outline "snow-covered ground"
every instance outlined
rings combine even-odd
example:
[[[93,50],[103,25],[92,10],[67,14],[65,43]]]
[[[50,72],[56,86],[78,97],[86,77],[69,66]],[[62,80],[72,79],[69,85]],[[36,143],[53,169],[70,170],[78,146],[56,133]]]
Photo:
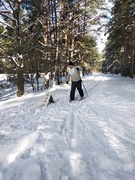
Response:
[[[82,78],[89,96],[81,101],[76,100],[76,101],[69,103],[69,98],[70,86],[65,84],[52,88],[48,91],[52,96],[55,102],[46,107],[41,106],[44,97],[47,92],[46,90],[33,93],[34,92],[28,93],[19,98],[10,93],[1,97],[0,106],[0,180],[135,180],[135,83],[134,79],[118,76],[98,74],[94,74],[91,76]],[[78,92],[76,90],[76,97],[79,98]]]

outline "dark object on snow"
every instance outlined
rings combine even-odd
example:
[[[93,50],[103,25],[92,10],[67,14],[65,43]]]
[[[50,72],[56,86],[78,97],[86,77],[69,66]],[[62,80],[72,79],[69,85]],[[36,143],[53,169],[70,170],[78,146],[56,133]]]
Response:
[[[54,103],[54,101],[52,95],[48,94],[46,94],[42,103],[42,107],[43,106],[47,107],[50,103]]]

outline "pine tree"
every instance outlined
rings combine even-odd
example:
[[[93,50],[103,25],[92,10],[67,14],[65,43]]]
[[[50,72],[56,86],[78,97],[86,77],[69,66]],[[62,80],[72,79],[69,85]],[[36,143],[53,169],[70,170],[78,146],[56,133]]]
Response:
[[[106,66],[107,71],[116,70],[114,71],[119,71],[122,75],[126,76],[128,75],[133,78],[133,74],[135,73],[135,57],[134,53],[135,32],[135,22],[134,5],[134,1],[132,0],[124,1],[126,0],[116,0],[118,1],[114,1],[114,6],[112,10],[112,18],[109,23],[109,35],[108,42],[106,48],[106,58],[107,60],[104,65]]]

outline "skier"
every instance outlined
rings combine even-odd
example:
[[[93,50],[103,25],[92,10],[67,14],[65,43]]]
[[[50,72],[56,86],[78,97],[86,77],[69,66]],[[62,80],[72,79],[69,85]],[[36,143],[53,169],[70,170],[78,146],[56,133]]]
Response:
[[[66,81],[67,85],[71,76],[71,83],[72,81],[71,85],[70,96],[69,102],[73,101],[75,97],[75,93],[76,87],[79,93],[81,98],[80,99],[81,101],[82,97],[83,99],[84,93],[82,89],[82,82],[80,74],[80,72],[82,69],[82,68],[78,66],[74,66],[73,62],[70,61],[68,65],[69,69],[67,79],[67,83]]]

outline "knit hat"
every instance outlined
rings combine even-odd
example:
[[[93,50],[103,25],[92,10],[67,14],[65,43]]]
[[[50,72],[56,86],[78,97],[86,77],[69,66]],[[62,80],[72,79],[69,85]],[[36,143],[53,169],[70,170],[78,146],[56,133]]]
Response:
[[[74,65],[73,62],[70,61],[68,65],[72,65],[73,66]]]

